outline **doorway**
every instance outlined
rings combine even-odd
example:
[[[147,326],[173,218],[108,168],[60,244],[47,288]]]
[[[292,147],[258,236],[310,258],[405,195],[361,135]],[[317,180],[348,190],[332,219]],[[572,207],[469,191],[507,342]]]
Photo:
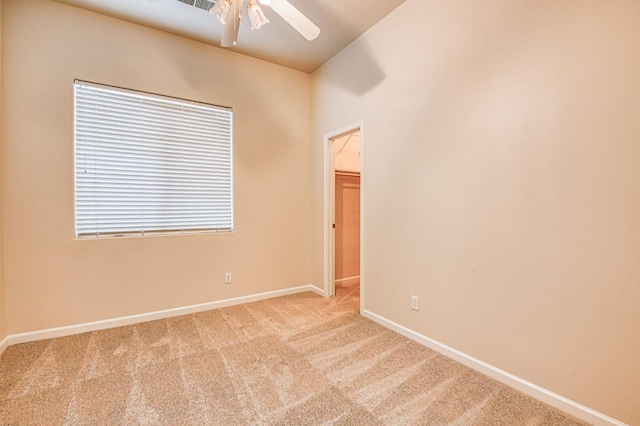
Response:
[[[363,126],[361,122],[325,136],[325,296],[336,296],[338,303],[353,304],[356,310],[362,311],[363,301],[363,272],[362,268],[363,214]]]

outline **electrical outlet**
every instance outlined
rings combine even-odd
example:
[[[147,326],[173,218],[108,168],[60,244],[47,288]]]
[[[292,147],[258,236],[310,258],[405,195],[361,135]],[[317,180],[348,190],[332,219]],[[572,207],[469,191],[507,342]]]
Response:
[[[418,296],[411,296],[411,309],[418,311],[419,309],[419,300]]]
[[[229,284],[232,283],[232,276],[230,272],[226,272],[225,275],[224,280],[225,278],[225,284]]]

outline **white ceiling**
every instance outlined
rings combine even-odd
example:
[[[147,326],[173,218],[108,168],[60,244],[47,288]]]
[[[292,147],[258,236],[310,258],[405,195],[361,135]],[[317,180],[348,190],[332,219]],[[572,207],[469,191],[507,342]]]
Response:
[[[305,39],[277,15],[267,7],[262,8],[270,23],[257,30],[252,30],[245,8],[243,15],[237,46],[230,50],[309,73],[317,68],[401,4],[405,0],[288,0],[321,29],[321,35],[315,40],[310,42]],[[57,1],[154,28],[209,44],[219,46],[222,33],[222,25],[217,18],[206,11],[183,3],[177,0],[57,0]]]

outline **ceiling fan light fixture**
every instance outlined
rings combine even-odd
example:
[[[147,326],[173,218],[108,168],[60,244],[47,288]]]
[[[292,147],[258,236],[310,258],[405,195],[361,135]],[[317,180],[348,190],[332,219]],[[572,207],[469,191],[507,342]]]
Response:
[[[270,22],[263,13],[263,7],[267,6],[294,29],[309,41],[315,40],[321,32],[318,27],[287,0],[176,0],[208,11],[219,19],[223,25],[221,47],[231,47],[236,46],[240,24],[243,13],[242,8],[246,5],[252,28],[257,29]]]
[[[248,13],[250,20],[252,29],[259,29],[263,25],[270,22],[265,16],[260,6],[256,0],[249,0],[247,4]]]
[[[225,25],[227,17],[233,0],[217,0],[214,5],[209,11],[210,13],[214,15]]]

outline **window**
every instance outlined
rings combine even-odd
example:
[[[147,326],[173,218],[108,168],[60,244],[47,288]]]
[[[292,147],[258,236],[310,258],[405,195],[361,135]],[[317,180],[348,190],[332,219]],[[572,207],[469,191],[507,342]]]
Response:
[[[77,81],[74,85],[75,103],[75,205],[77,238],[152,234],[232,231],[233,223],[232,192],[232,111],[227,108]]]

